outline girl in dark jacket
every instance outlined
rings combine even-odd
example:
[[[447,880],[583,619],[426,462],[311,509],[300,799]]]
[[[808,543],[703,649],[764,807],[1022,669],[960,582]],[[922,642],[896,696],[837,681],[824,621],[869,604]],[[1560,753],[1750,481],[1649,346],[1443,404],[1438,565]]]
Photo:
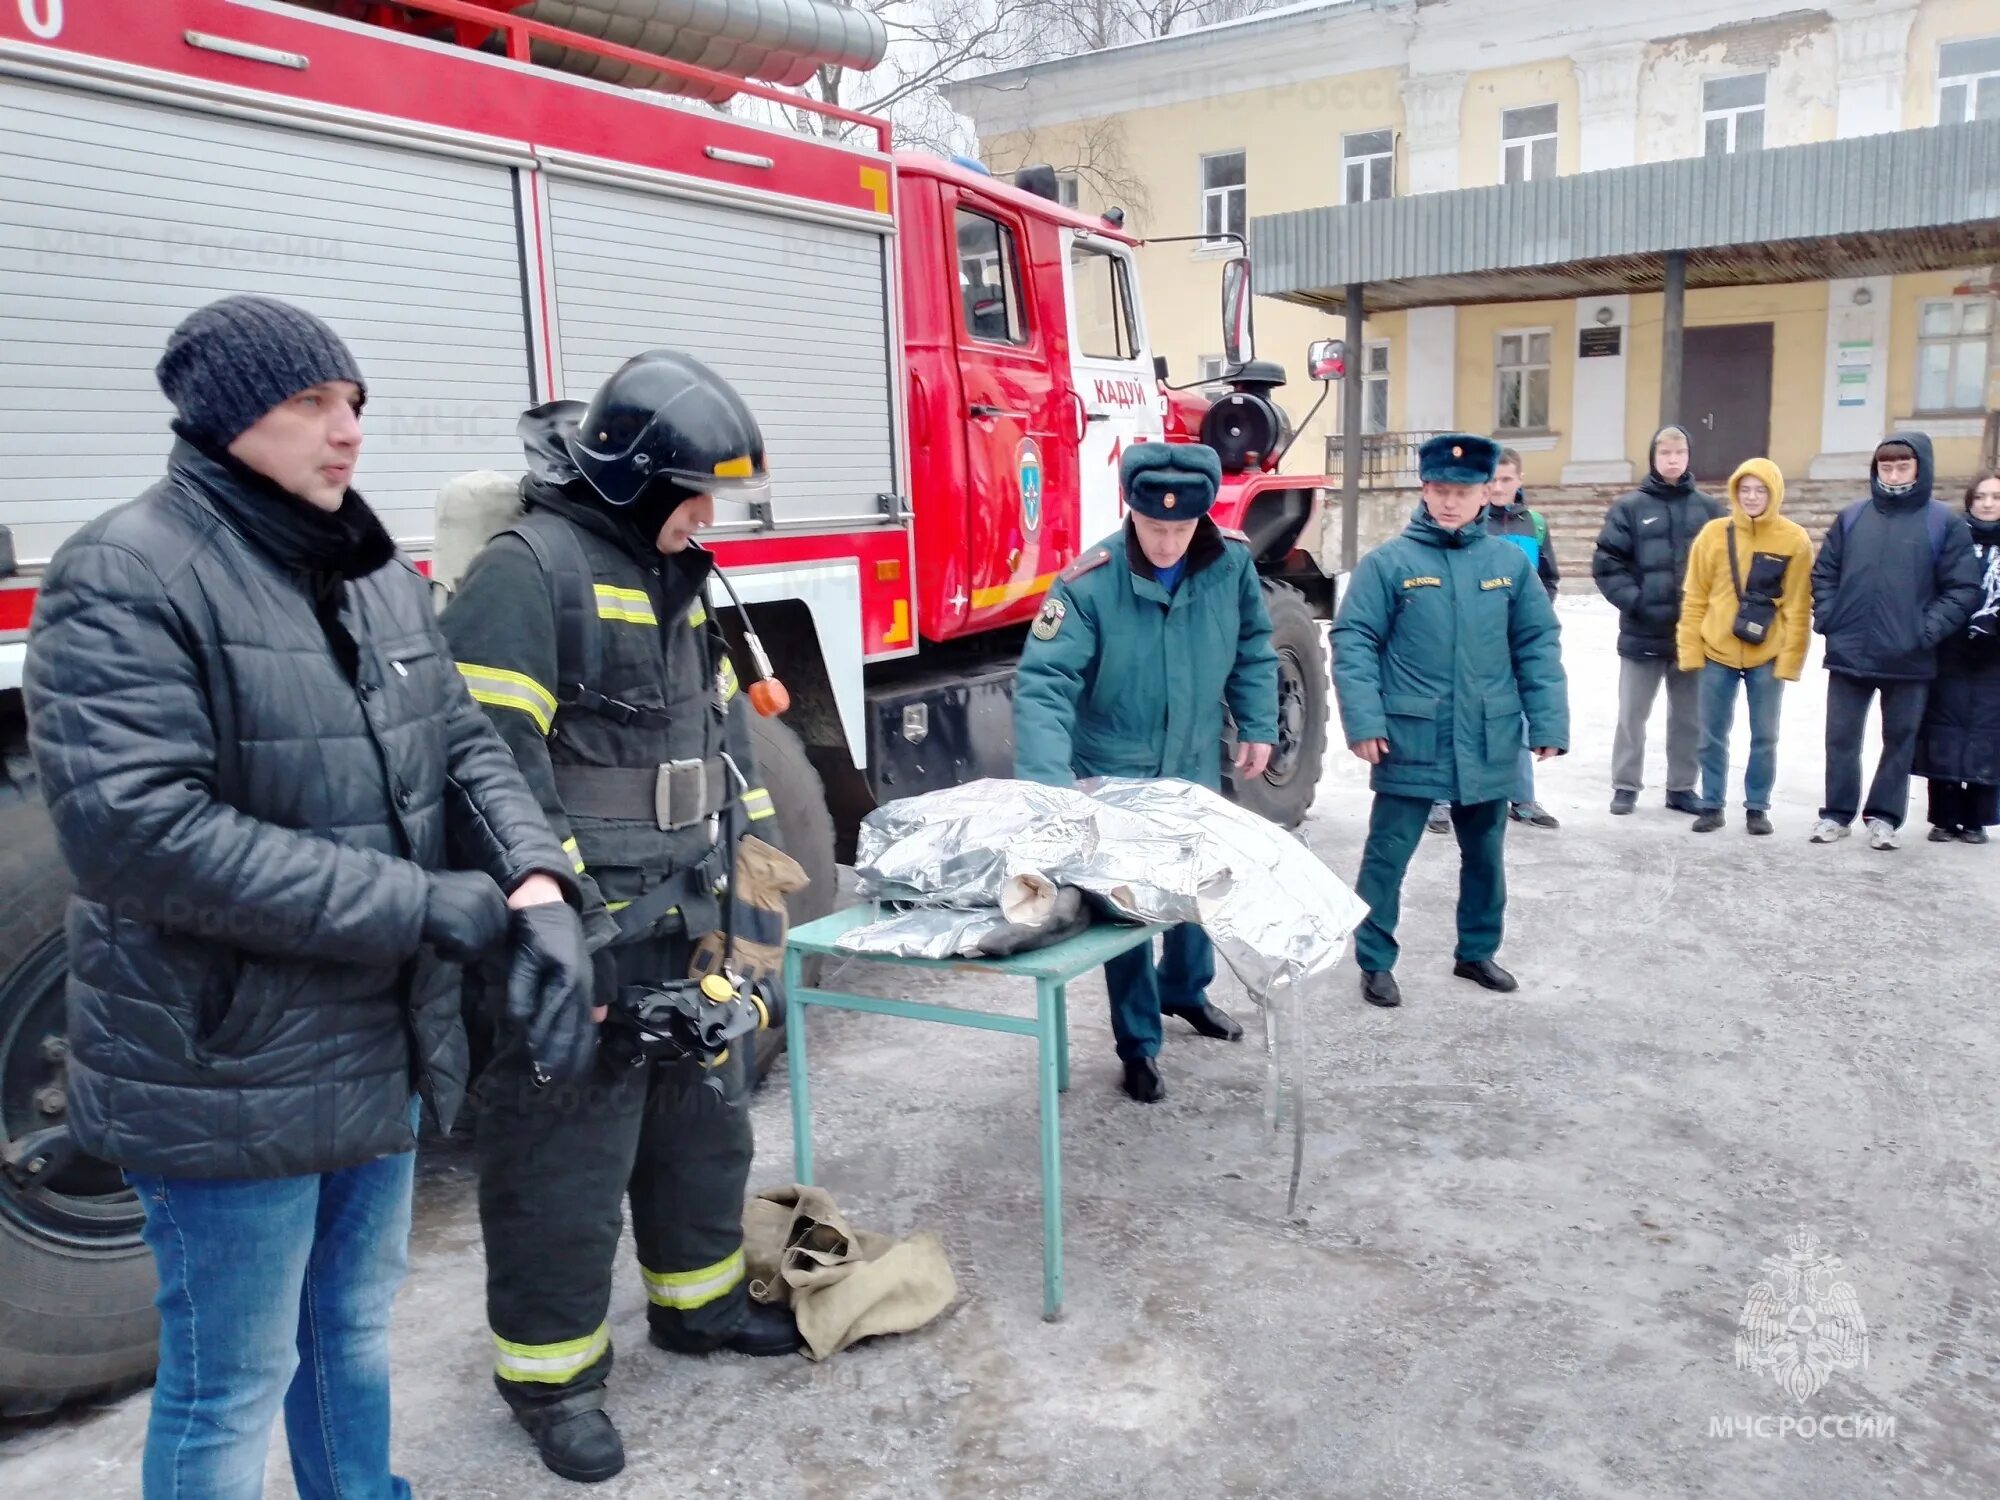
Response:
[[[1930,841],[1988,843],[1987,826],[2000,822],[2000,471],[1979,475],[1966,492],[1965,506],[1980,566],[1982,595],[1968,626],[1939,647],[1937,680],[1933,684],[1916,754],[1915,770],[1929,778]]]

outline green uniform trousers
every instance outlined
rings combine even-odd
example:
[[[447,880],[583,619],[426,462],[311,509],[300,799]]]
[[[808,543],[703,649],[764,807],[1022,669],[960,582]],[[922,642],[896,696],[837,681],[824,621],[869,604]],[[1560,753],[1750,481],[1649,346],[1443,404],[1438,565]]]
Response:
[[[1369,972],[1393,971],[1400,951],[1395,935],[1399,920],[1401,886],[1412,855],[1420,843],[1432,803],[1429,798],[1376,793],[1355,891],[1371,910],[1355,935],[1355,953],[1360,969]],[[1455,958],[1470,962],[1495,957],[1502,941],[1505,907],[1504,838],[1508,821],[1508,803],[1501,799],[1469,805],[1453,805],[1450,812],[1461,854]]]
[[[648,1322],[685,1341],[718,1343],[739,1328],[748,1310],[741,1220],[753,1148],[749,1108],[751,1045],[737,1047],[713,1076],[693,1061],[632,1064],[614,1024],[604,1027],[594,1079],[583,1086],[534,1088],[515,1058],[499,1057],[480,1080],[475,1142],[479,1168],[479,1206],[486,1251],[488,1317],[496,1345],[496,1381],[511,1406],[536,1405],[602,1387],[613,1363],[607,1320],[625,1200],[630,1201],[633,1236],[649,1301]],[[690,945],[678,935],[613,948],[621,985],[686,974]]]

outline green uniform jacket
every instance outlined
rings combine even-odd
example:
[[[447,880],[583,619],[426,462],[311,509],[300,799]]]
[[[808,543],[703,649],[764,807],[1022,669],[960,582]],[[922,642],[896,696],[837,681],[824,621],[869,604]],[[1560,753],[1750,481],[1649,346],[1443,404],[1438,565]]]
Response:
[[[1244,741],[1276,744],[1278,665],[1260,581],[1248,548],[1225,538],[1213,522],[1203,519],[1191,545],[1179,585],[1170,597],[1126,529],[1085,552],[1053,589],[1023,651],[1015,693],[1016,777],[1066,787],[1082,777],[1180,778],[1215,789],[1220,788],[1225,705]]]
[[[1532,746],[1568,749],[1568,708],[1557,617],[1533,565],[1519,546],[1487,535],[1482,521],[1447,532],[1422,507],[1402,535],[1363,557],[1345,591],[1334,629],[1334,678],[1345,742],[1388,739],[1390,754],[1372,770],[1371,785],[1376,792],[1472,805],[1507,798],[1514,781],[1525,711]]]

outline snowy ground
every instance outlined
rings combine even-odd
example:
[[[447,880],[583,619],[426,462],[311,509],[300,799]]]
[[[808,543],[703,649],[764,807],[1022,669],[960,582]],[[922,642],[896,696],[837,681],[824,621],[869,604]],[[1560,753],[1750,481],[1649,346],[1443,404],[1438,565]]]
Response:
[[[1596,599],[1563,599],[1576,749],[1541,775],[1560,833],[1510,833],[1509,962],[1524,990],[1496,998],[1449,976],[1454,850],[1427,839],[1405,896],[1404,1008],[1382,1013],[1360,1003],[1349,964],[1318,999],[1307,1180],[1297,1220],[1283,1214],[1287,1155],[1260,1131],[1260,1054],[1169,1030],[1166,1105],[1137,1107],[1118,1094],[1099,984],[1073,989],[1076,1079],[1064,1103],[1069,1302],[1063,1322],[1041,1323],[1032,1053],[1024,1040],[860,1016],[815,1017],[813,1052],[820,1174],[860,1224],[942,1234],[963,1287],[959,1304],[927,1332],[810,1363],[672,1359],[645,1344],[637,1275],[625,1268],[612,1319],[620,1359],[612,1397],[632,1458],[606,1496],[1241,1497],[1989,1497],[2000,1492],[1999,1168],[1994,1165],[2000,1049],[1992,1024],[2000,850],[1923,844],[1889,854],[1804,841],[1818,798],[1823,678],[1816,663],[1786,701],[1775,839],[1697,835],[1660,807],[1658,743],[1639,815],[1606,814],[1616,673],[1611,615]],[[424,1497],[552,1496],[572,1492],[539,1468],[490,1389],[468,1159],[455,1145],[429,1155],[397,1341],[397,1456]],[[1836,1370],[1803,1402],[1735,1360],[1745,1298],[1800,1224],[1842,1263],[1868,1332],[1867,1365]],[[0,1495],[134,1497],[144,1396],[0,1439]],[[1337,749],[1306,836],[1337,872],[1352,876],[1366,811],[1364,767]],[[781,1074],[759,1098],[759,1183],[789,1180],[788,1102]],[[931,992],[1016,1003],[994,987],[954,979]],[[843,984],[907,994],[854,969]],[[270,1493],[293,1494],[280,1456]]]

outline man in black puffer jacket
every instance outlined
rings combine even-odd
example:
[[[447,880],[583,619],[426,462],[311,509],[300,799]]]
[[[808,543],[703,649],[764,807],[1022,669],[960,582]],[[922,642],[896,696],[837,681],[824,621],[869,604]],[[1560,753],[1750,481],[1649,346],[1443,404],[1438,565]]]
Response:
[[[1646,727],[1662,683],[1668,690],[1666,806],[1692,815],[1700,811],[1695,799],[1699,729],[1699,673],[1678,670],[1676,639],[1683,584],[1694,539],[1708,522],[1727,513],[1725,505],[1695,488],[1688,435],[1682,428],[1667,425],[1656,434],[1650,447],[1649,472],[1639,488],[1618,498],[1610,506],[1593,555],[1593,575],[1601,593],[1620,610],[1620,705],[1613,757],[1613,814],[1631,814],[1643,784]]]
[[[1966,519],[1932,497],[1933,459],[1930,438],[1922,432],[1898,432],[1881,442],[1870,463],[1870,497],[1847,508],[1828,532],[1812,571],[1813,628],[1825,638],[1824,661],[1829,674],[1826,728],[1826,800],[1810,839],[1823,845],[1847,837],[1856,812],[1862,813],[1872,849],[1894,850],[1905,818],[1913,759],[1941,643],[1964,629],[1981,597],[1979,565]],[[1880,695],[1882,751],[1865,803],[1861,800],[1862,740],[1870,701]]]
[[[283,1404],[300,1493],[408,1495],[388,1467],[388,1313],[406,1258],[418,1093],[445,1126],[462,1098],[467,1064],[454,967],[512,934],[517,1037],[547,1076],[577,1077],[595,1052],[588,977],[571,869],[510,755],[460,681],[434,622],[427,586],[349,482],[360,447],[361,374],[338,336],[311,314],[269,298],[231,297],[193,313],[173,332],[156,374],[178,414],[166,478],[84,528],[57,552],[41,589],[24,674],[31,746],[75,893],[69,917],[68,1119],[78,1147],[121,1166],[140,1197],[160,1277],[161,1355],[143,1466],[145,1493],[240,1498],[260,1494],[270,1422]]]

